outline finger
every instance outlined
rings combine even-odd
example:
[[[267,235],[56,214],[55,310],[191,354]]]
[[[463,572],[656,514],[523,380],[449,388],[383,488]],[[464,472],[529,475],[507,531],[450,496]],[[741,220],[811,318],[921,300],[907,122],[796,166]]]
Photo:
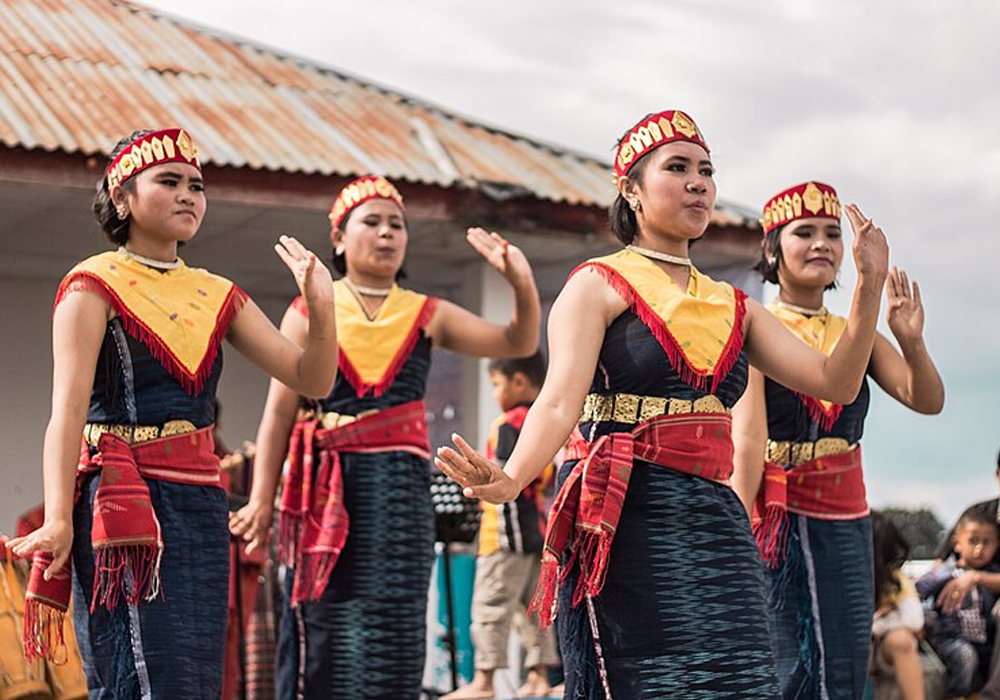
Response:
[[[468,484],[476,473],[471,467],[465,459],[449,447],[441,447],[438,450],[435,462],[442,471],[453,480],[464,486]]]
[[[44,579],[47,581],[54,577],[57,573],[61,571],[67,560],[69,552],[67,551],[62,552],[55,556],[52,563],[44,572]]]
[[[910,282],[907,274],[904,270],[900,270],[900,274],[901,290],[903,296],[908,299],[912,298],[910,290]]]
[[[865,222],[865,220],[858,207],[854,204],[849,204],[845,210],[853,231],[857,232]]]
[[[918,284],[915,280],[912,284],[912,289],[913,299],[915,303],[918,307],[922,308],[922,300]]]
[[[293,271],[295,270],[296,260],[288,251],[282,243],[278,243],[273,246],[275,251],[287,267]]]
[[[495,250],[495,245],[491,243],[489,238],[485,231],[479,230],[470,230],[467,236],[467,240],[470,244],[479,254],[488,259]]]
[[[466,440],[456,433],[452,433],[452,439],[470,465],[475,471],[478,478],[487,481],[491,479],[493,475],[493,464],[480,455],[470,446]]]
[[[475,486],[471,486],[463,488],[463,493],[466,497],[484,500],[491,503],[497,504],[506,502],[506,499],[502,493],[502,484],[498,483],[491,483]]]
[[[304,260],[305,267],[303,273],[304,279],[309,279],[314,271],[317,260],[316,256],[312,253],[307,251]]]
[[[295,254],[301,258],[304,258],[310,255],[310,251],[300,242],[294,236],[285,236],[286,242],[286,247]]]
[[[899,287],[898,273],[897,269],[894,267],[890,269],[887,279],[886,289],[887,295],[891,302],[893,302],[900,296]]]

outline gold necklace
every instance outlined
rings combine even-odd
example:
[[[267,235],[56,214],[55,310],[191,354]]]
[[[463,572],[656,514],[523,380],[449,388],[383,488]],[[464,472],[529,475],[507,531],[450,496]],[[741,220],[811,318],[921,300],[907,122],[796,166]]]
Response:
[[[785,302],[780,299],[776,299],[775,304],[780,307],[788,310],[808,317],[823,316],[827,315],[829,313],[825,305],[815,309],[799,306]]]
[[[124,246],[120,246],[117,252],[135,261],[152,268],[163,270],[173,270],[179,268],[182,264],[180,259],[178,258],[173,261],[165,261],[149,258],[135,253],[129,250]]]
[[[626,249],[648,258],[672,264],[684,266],[691,266],[691,259],[688,257],[680,257],[630,244],[625,246]]]

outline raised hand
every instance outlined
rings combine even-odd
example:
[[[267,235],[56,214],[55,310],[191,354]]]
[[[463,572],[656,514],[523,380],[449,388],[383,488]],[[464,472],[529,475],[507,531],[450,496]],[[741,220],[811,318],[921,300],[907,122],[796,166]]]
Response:
[[[911,284],[905,271],[893,267],[887,279],[886,290],[888,300],[887,321],[891,331],[901,345],[920,340],[922,336],[924,321],[924,311],[918,286],[915,281]]]
[[[849,204],[845,210],[854,233],[853,251],[855,262],[859,277],[871,279],[880,285],[887,277],[889,249],[885,236],[881,229],[875,226],[870,219],[866,218],[855,204]]]
[[[321,305],[333,302],[333,286],[332,277],[326,266],[319,261],[316,255],[307,249],[299,242],[295,238],[282,235],[274,246],[275,250],[292,273],[301,294],[310,309],[317,308]]]
[[[71,524],[67,522],[53,521],[46,520],[41,527],[27,535],[9,540],[6,544],[9,551],[18,558],[26,558],[36,552],[45,552],[52,554],[53,560],[44,573],[44,579],[49,580],[65,565],[71,551],[73,538],[73,529]]]
[[[512,501],[517,498],[520,491],[516,482],[494,463],[475,451],[461,436],[453,433],[452,438],[459,452],[449,447],[438,447],[435,463],[440,470],[463,487],[463,493],[469,498],[478,498],[497,504]]]
[[[516,285],[520,282],[531,278],[532,274],[531,267],[524,253],[517,247],[495,232],[488,232],[481,228],[475,227],[467,229],[467,240],[485,260],[509,281],[512,285]]]

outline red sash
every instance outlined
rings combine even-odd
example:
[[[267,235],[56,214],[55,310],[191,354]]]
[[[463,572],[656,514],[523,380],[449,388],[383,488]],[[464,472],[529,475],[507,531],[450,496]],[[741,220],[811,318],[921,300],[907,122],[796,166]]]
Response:
[[[784,560],[789,529],[788,512],[823,520],[850,520],[867,516],[870,511],[867,501],[862,469],[861,450],[859,446],[843,453],[815,458],[786,470],[782,465],[766,461],[761,491],[754,506],[753,529],[764,563],[771,568],[778,568]]]
[[[567,450],[566,460],[579,459],[561,488],[549,516],[538,586],[529,611],[538,611],[542,630],[554,620],[558,585],[563,582],[575,563],[579,563],[581,574],[572,599],[574,608],[585,597],[594,597],[602,590],[609,561],[611,547],[622,510],[635,459],[728,485],[733,470],[733,449],[730,414],[679,414],[659,416],[640,424],[631,432],[604,435],[592,443],[577,441]],[[559,565],[572,535],[573,539],[566,563]]]
[[[289,444],[289,470],[281,498],[278,548],[280,561],[295,570],[291,605],[296,606],[304,600],[317,600],[325,589],[348,536],[349,516],[344,505],[344,493],[340,453],[377,453],[389,451],[405,451],[430,460],[430,448],[427,430],[425,404],[422,399],[365,415],[350,423],[334,429],[323,429],[318,420],[302,421],[296,424]]]
[[[150,500],[149,490],[143,477],[187,484],[219,486],[219,462],[215,454],[211,426],[197,431],[148,441],[132,445],[109,432],[100,436],[97,455],[92,460],[87,445],[83,443],[77,475],[77,489],[83,476],[100,472],[100,479],[93,505],[92,541],[95,567],[91,611],[99,604],[112,611],[123,597],[130,604],[153,599],[160,594],[159,566],[163,548],[161,530]],[[69,603],[72,582],[70,561],[47,582],[43,574],[53,560],[49,553],[36,553],[33,559],[25,606],[24,646],[27,658],[52,658],[56,650],[63,646],[62,622]]]

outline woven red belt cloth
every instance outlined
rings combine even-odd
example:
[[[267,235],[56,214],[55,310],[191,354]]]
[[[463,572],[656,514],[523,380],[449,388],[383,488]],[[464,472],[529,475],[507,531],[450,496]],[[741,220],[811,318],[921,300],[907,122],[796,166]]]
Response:
[[[754,508],[753,529],[764,563],[773,568],[779,567],[784,560],[789,530],[788,512],[824,520],[849,520],[866,516],[870,512],[863,477],[860,446],[841,453],[819,457],[786,470],[782,465],[770,462],[765,463],[763,484]]]
[[[430,447],[427,431],[425,402],[414,401],[387,409],[363,415],[351,423],[332,429],[322,429],[318,420],[302,421],[296,424],[290,440],[288,473],[281,499],[278,548],[281,562],[295,569],[291,605],[320,598],[348,537],[349,516],[344,506],[343,480],[340,453],[374,453],[390,451],[405,451],[430,460]]]
[[[561,488],[549,516],[539,584],[530,611],[538,611],[542,629],[554,619],[557,588],[576,563],[582,572],[572,599],[574,608],[586,596],[596,596],[603,587],[612,544],[624,503],[635,459],[728,485],[733,469],[733,449],[730,414],[715,414],[680,414],[660,416],[640,424],[630,432],[604,435],[592,443],[577,440],[567,451],[566,460],[579,459]],[[573,535],[568,561],[560,567],[561,558]]]
[[[91,610],[99,604],[112,611],[123,597],[130,604],[155,598],[160,592],[159,566],[163,547],[161,532],[144,478],[206,486],[220,486],[219,461],[214,452],[214,440],[211,426],[196,431],[132,444],[108,432],[99,437],[96,456],[91,457],[87,444],[83,442],[77,476],[78,498],[81,479],[88,474],[101,473],[93,505],[92,544],[94,549],[95,575]],[[26,599],[24,636],[25,654],[30,658],[53,658],[54,651],[63,646],[62,623],[69,604],[72,582],[70,560],[47,582],[43,573],[53,561],[48,552],[34,555]]]

